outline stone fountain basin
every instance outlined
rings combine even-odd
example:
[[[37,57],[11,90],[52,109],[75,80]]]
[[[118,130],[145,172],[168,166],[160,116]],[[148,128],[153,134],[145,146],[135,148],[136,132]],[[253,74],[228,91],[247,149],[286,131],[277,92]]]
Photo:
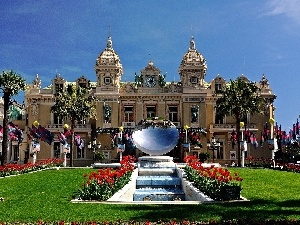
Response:
[[[177,167],[177,171],[176,171],[181,182],[181,188],[184,193],[184,201],[133,201],[133,196],[136,190],[136,182],[138,177],[138,169],[135,169],[132,174],[131,179],[131,180],[128,184],[124,186],[124,188],[119,191],[109,199],[108,198],[107,203],[123,204],[127,203],[134,204],[200,204],[206,202],[213,202],[213,200],[207,196],[205,195],[193,186],[191,182],[190,182],[185,179],[185,174],[183,170]]]

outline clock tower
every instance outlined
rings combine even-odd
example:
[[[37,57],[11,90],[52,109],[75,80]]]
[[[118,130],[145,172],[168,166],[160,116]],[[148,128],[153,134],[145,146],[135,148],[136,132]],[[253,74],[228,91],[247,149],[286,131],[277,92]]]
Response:
[[[98,57],[94,68],[96,72],[97,78],[97,87],[116,91],[120,88],[120,84],[121,76],[123,72],[123,68],[118,55],[114,50],[112,46],[112,40],[110,36],[109,36],[107,41],[107,45],[105,49]]]
[[[187,89],[194,88],[198,89],[204,86],[204,78],[206,74],[207,67],[206,60],[200,52],[198,52],[195,46],[195,42],[193,36],[190,41],[190,46],[188,50],[183,57],[178,71],[180,76],[183,87],[184,88],[189,88]]]
[[[141,76],[143,79],[143,87],[150,88],[159,87],[159,80],[160,72],[161,72],[158,68],[154,66],[153,62],[150,60],[147,66],[142,70],[141,71]]]

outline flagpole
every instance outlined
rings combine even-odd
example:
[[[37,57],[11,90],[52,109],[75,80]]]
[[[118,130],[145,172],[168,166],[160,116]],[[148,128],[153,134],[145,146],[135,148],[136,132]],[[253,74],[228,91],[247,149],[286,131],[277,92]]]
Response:
[[[190,145],[189,147],[188,140],[188,136],[187,132],[188,134],[188,129],[191,128],[187,125],[184,126],[185,132],[185,143],[188,144],[188,148],[189,148],[188,150],[185,150],[185,157],[189,156],[188,155],[188,151],[190,150]]]
[[[34,152],[33,155],[33,164],[37,163],[36,162],[36,157],[37,159],[36,152]]]
[[[119,127],[119,129],[120,135],[119,133],[120,137],[120,141],[123,145],[122,138],[123,133],[122,135],[123,130],[123,126]],[[125,143],[124,145],[124,150],[123,148],[120,152],[120,163],[122,160],[122,150],[126,151],[125,150]]]
[[[241,142],[243,146],[241,153],[242,153],[242,156],[241,167],[244,167],[245,161],[245,149],[244,136],[243,138],[244,134],[244,132],[242,129],[241,138],[240,144]],[[244,126],[244,122],[240,122],[240,127],[243,128]]]
[[[64,159],[63,166],[66,167],[67,165],[67,156],[65,155],[67,155],[65,151],[64,154]]]
[[[278,149],[274,149],[277,147],[275,147],[276,145],[275,143],[276,139],[274,137],[274,124],[275,120],[272,118],[270,118],[269,120],[270,126],[271,124],[270,134],[272,141],[273,139],[273,145],[274,145],[271,155],[272,153],[273,168],[274,170],[275,168],[275,151]]]

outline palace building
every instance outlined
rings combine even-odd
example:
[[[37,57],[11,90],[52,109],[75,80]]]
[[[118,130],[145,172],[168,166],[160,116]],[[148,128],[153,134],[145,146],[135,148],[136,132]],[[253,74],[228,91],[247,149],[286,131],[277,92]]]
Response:
[[[135,141],[131,139],[131,133],[139,122],[146,118],[158,117],[167,119],[173,122],[181,135],[178,144],[168,155],[173,156],[175,161],[182,162],[185,154],[196,155],[203,153],[210,153],[210,161],[218,162],[223,165],[237,161],[237,146],[234,142],[235,119],[230,116],[218,117],[215,110],[216,98],[213,93],[228,83],[218,74],[212,81],[205,80],[207,69],[206,59],[196,48],[193,36],[187,46],[187,50],[183,55],[178,70],[180,81],[176,82],[166,82],[165,77],[151,60],[141,69],[139,74],[135,74],[135,80],[131,82],[121,82],[123,67],[120,58],[114,49],[111,37],[108,37],[106,47],[96,60],[95,67],[95,81],[90,80],[84,76],[80,76],[77,80],[70,81],[64,80],[63,75],[57,74],[52,81],[52,85],[42,88],[40,77],[37,75],[35,80],[30,84],[25,94],[26,118],[24,130],[26,134],[36,120],[55,135],[55,141],[50,145],[44,142],[40,142],[40,151],[37,155],[37,160],[45,159],[54,157],[63,158],[64,151],[58,137],[64,128],[64,124],[70,125],[70,121],[63,121],[49,111],[54,103],[54,96],[58,88],[64,88],[70,83],[79,86],[91,86],[96,100],[97,120],[84,118],[76,123],[75,131],[84,141],[83,148],[75,147],[73,151],[74,166],[89,166],[95,161],[94,151],[103,153],[105,157],[105,162],[116,162],[119,158],[118,146],[115,142],[115,135],[119,135],[120,129],[126,140],[134,142],[125,147],[124,154],[133,154],[138,157],[144,154],[133,146]],[[244,115],[245,133],[251,136],[251,141],[247,143],[247,156],[272,158],[266,142],[260,143],[260,137],[270,119],[274,117],[274,106],[270,104],[263,115]],[[32,149],[31,141],[26,136],[19,147],[18,161],[32,161],[31,153]],[[255,83],[261,88],[263,97],[270,100],[274,97],[268,81],[263,74],[261,80]],[[219,144],[213,149],[206,144],[214,138]],[[88,143],[92,141],[97,144],[101,142],[101,146],[94,145],[92,150]],[[185,143],[189,143],[189,150],[184,149]],[[248,81],[247,77],[240,75],[242,79]],[[13,161],[18,159],[9,158]]]

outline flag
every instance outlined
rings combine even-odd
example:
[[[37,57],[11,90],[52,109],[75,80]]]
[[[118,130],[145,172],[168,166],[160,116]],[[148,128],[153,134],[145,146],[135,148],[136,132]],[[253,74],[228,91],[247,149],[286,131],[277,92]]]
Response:
[[[33,153],[37,153],[40,152],[40,143],[38,141],[34,141],[32,144],[32,151]]]
[[[118,136],[114,133],[112,133],[110,134],[111,140],[111,145],[113,149],[116,143],[116,136]]]
[[[41,139],[43,141],[50,145],[51,145],[51,144],[54,140],[54,134],[52,133],[47,129],[43,127],[40,127]]]
[[[71,134],[70,130],[64,129],[64,133],[60,132],[59,137],[58,135],[59,140],[63,145],[67,144],[67,138],[69,138]]]
[[[288,139],[288,134],[287,136],[286,131],[282,131],[282,143],[285,145],[287,143]]]
[[[233,130],[231,134],[231,138],[232,150],[234,148],[236,141],[237,136],[235,130]]]
[[[8,128],[8,136],[10,140],[14,141],[18,141],[18,143],[21,143],[23,140],[24,139],[23,132],[22,130],[18,128],[18,125],[16,125],[11,122],[9,122],[7,126]]]
[[[297,125],[293,124],[292,138],[293,139],[295,140],[296,138],[296,126]]]
[[[60,134],[58,136],[59,140],[62,145],[65,145],[67,143],[67,139],[64,134],[60,132]]]
[[[258,147],[258,143],[256,137],[254,133],[252,133],[250,137],[251,143],[256,149]]]
[[[39,133],[38,128],[33,125],[32,124],[32,128],[28,127],[29,131],[29,135],[28,136],[30,140],[33,139],[38,139],[40,138],[40,134]]]
[[[63,144],[63,150],[65,154],[70,153],[70,145],[68,143],[64,143],[66,144]]]
[[[246,127],[244,133],[245,135],[244,140],[248,143],[250,143],[250,138],[251,134],[248,128],[246,131]]]
[[[270,131],[267,123],[266,122],[264,129],[264,138],[265,140],[269,139],[269,135]]]
[[[76,146],[80,149],[82,149],[84,147],[84,143],[80,136],[76,133],[74,133],[74,140],[75,146]]]
[[[32,124],[32,128],[29,128],[29,139],[40,139],[40,140],[45,142],[50,145],[54,140],[54,134],[49,131],[49,130],[44,127],[40,125],[37,126],[33,125]]]
[[[263,144],[265,140],[264,137],[263,132],[261,132],[260,146],[263,147]]]

